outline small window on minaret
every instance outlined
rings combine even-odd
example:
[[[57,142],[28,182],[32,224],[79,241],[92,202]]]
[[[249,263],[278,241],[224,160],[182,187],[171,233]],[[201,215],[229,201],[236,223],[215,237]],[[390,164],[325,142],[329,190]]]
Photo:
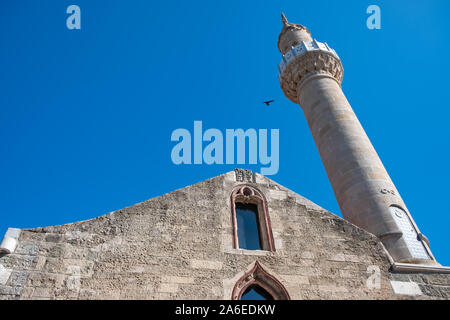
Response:
[[[257,206],[253,204],[236,203],[236,207],[237,229],[238,236],[239,248],[251,250],[261,250],[262,248],[260,241],[260,233],[257,219],[258,213]]]
[[[262,192],[250,185],[239,185],[233,191],[231,197],[232,218],[233,228],[233,247],[237,249],[275,251],[274,243],[266,201]]]

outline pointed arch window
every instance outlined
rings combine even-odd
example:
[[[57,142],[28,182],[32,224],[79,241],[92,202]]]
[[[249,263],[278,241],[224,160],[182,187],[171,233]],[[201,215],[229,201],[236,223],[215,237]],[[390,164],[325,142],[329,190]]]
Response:
[[[290,300],[290,296],[284,286],[274,277],[264,270],[258,262],[256,262],[252,269],[241,277],[235,285],[233,289],[232,296],[232,300]]]
[[[242,295],[241,300],[274,300],[274,298],[265,289],[258,285],[250,285],[245,291]]]
[[[233,247],[237,249],[258,250],[275,251],[273,237],[267,207],[267,202],[262,192],[250,185],[240,185],[233,190],[231,197],[232,220],[233,230]]]

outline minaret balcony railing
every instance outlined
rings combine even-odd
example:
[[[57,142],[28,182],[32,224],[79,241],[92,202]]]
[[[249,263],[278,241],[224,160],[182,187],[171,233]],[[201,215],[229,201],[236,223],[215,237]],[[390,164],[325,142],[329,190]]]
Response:
[[[292,49],[282,56],[282,60],[278,67],[278,77],[281,83],[281,76],[289,63],[293,61],[297,57],[302,55],[308,52],[316,51],[320,51],[328,53],[334,55],[338,59],[340,59],[334,49],[330,48],[327,43],[323,43],[313,40],[314,41],[307,42],[303,41],[299,44],[290,48]]]

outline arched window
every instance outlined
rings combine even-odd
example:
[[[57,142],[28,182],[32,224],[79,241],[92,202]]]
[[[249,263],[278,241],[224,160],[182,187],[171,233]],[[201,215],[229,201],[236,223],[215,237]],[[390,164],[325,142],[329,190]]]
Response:
[[[237,222],[238,244],[240,248],[251,250],[262,250],[261,242],[260,237],[260,229],[258,221],[258,212],[256,204],[247,203],[249,204],[239,203],[235,203],[236,218]]]
[[[250,285],[245,291],[242,295],[241,300],[274,300],[274,298],[263,288],[258,285]]]
[[[256,262],[252,269],[241,277],[235,285],[233,289],[232,296],[232,300],[290,300],[290,296],[282,284],[274,277],[264,270],[258,262]]]
[[[233,245],[234,249],[260,250],[275,251],[272,232],[267,207],[267,202],[263,194],[257,189],[249,185],[240,185],[233,190],[231,197],[232,220],[233,230]]]

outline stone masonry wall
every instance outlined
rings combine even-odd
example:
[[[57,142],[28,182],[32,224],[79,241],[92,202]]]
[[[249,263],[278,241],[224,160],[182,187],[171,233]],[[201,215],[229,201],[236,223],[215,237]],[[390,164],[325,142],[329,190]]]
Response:
[[[449,298],[450,277],[446,275],[389,274],[390,264],[385,250],[377,238],[327,211],[289,190],[266,178],[256,174],[256,183],[252,184],[263,192],[267,198],[276,251],[272,252],[233,249],[230,199],[231,189],[244,182],[237,182],[234,171],[105,215],[91,220],[50,227],[22,230],[17,248],[13,253],[0,256],[0,299],[230,299],[235,282],[258,261],[264,269],[284,285],[292,299],[381,299],[414,298]],[[419,283],[420,293],[395,295],[391,285],[392,275],[400,285],[405,282]],[[381,274],[380,288],[370,289],[367,285],[371,266],[379,267]]]

